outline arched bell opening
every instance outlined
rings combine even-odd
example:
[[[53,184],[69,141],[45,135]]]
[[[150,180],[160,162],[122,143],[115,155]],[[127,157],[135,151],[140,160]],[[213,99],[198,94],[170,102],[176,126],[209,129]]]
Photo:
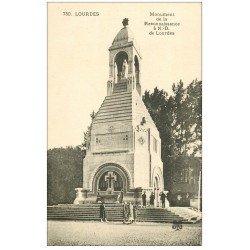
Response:
[[[140,81],[139,77],[140,79],[140,70],[138,57],[135,55],[134,60],[134,67],[136,84],[139,84]]]
[[[128,54],[126,52],[122,51],[121,51],[115,56],[114,65],[114,69],[115,83],[118,83],[123,79],[127,78],[128,72]]]

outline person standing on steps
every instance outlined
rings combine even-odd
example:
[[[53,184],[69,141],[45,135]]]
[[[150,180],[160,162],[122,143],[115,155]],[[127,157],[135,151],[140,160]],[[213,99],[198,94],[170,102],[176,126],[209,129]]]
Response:
[[[153,207],[154,207],[154,203],[155,197],[154,193],[152,192],[150,196],[150,206]]]
[[[123,224],[126,224],[128,220],[129,209],[128,206],[127,202],[125,201],[123,205]]]
[[[164,192],[161,192],[160,197],[160,199],[162,203],[162,208],[165,208],[165,202],[166,196]]]
[[[100,216],[101,222],[105,222],[103,221],[107,222],[106,214],[106,210],[104,202],[102,201],[101,205],[100,206]]]
[[[129,218],[128,218],[130,225],[134,220],[134,211],[133,206],[131,202],[129,202]]]
[[[146,193],[144,190],[144,193],[142,195],[142,204],[145,209],[146,207]]]
[[[138,205],[134,204],[133,209],[133,215],[134,219],[133,222],[136,223],[137,213],[137,206]]]

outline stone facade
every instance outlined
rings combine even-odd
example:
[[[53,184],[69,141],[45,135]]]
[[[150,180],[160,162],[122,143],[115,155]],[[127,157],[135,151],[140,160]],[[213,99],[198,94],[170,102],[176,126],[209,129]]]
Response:
[[[89,140],[87,152],[83,164],[83,189],[88,192],[88,197],[85,202],[90,202],[94,200],[98,194],[104,195],[108,193],[119,196],[122,191],[124,195],[124,200],[134,200],[140,197],[142,190],[146,191],[148,198],[150,192],[154,191],[156,196],[156,206],[159,201],[159,193],[164,190],[163,179],[163,165],[161,159],[161,141],[158,131],[141,98],[140,71],[140,63],[141,57],[139,53],[139,49],[129,28],[125,25],[116,36],[109,50],[110,54],[110,60],[109,65],[110,69],[109,78],[107,85],[107,95],[91,124],[91,135]]]

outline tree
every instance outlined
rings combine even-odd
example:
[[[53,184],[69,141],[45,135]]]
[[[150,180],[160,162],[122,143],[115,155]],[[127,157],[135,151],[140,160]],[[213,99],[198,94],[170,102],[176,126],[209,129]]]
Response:
[[[82,163],[85,156],[85,152],[79,147],[68,147],[64,148],[55,148],[47,150],[47,201],[48,205],[52,205],[66,203],[70,203],[72,204],[75,198],[75,187],[82,187],[82,175],[83,167]]]
[[[175,171],[180,171],[181,167],[173,167],[176,166],[182,166],[183,168],[188,164],[186,159],[184,162],[180,157],[193,156],[201,156],[202,122],[202,106],[201,108],[202,100],[202,82],[195,80],[185,88],[183,82],[180,80],[177,84],[173,84],[172,89],[173,93],[171,96],[163,90],[159,90],[156,86],[152,94],[150,91],[145,91],[143,98],[144,103],[146,106],[159,131],[162,142],[162,157],[164,173],[165,186],[170,186],[173,181]]]
[[[49,149],[47,152],[47,185],[47,201],[48,205],[52,205],[62,203],[73,203],[75,197],[75,193],[74,188],[83,186],[83,160],[86,154],[86,151],[89,145],[91,133],[91,124],[84,133],[84,139],[82,144],[78,146],[74,147],[58,148]],[[96,114],[94,111],[90,114],[92,122]]]
[[[193,150],[191,154],[192,155],[193,155],[201,156],[202,150],[202,143],[201,145],[202,139],[202,82],[196,80],[191,83],[187,88],[187,97],[189,101],[188,104],[188,108],[192,111],[190,117],[192,128],[192,136]]]

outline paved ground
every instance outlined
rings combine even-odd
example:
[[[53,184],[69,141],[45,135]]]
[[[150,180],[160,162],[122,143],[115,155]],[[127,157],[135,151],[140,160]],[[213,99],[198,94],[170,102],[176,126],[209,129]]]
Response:
[[[95,222],[71,221],[62,221],[48,220],[48,245],[122,245],[201,245],[201,224],[184,224],[182,230],[178,231],[172,229],[172,224],[138,222],[137,224],[125,225],[120,222],[109,222],[105,223]]]

